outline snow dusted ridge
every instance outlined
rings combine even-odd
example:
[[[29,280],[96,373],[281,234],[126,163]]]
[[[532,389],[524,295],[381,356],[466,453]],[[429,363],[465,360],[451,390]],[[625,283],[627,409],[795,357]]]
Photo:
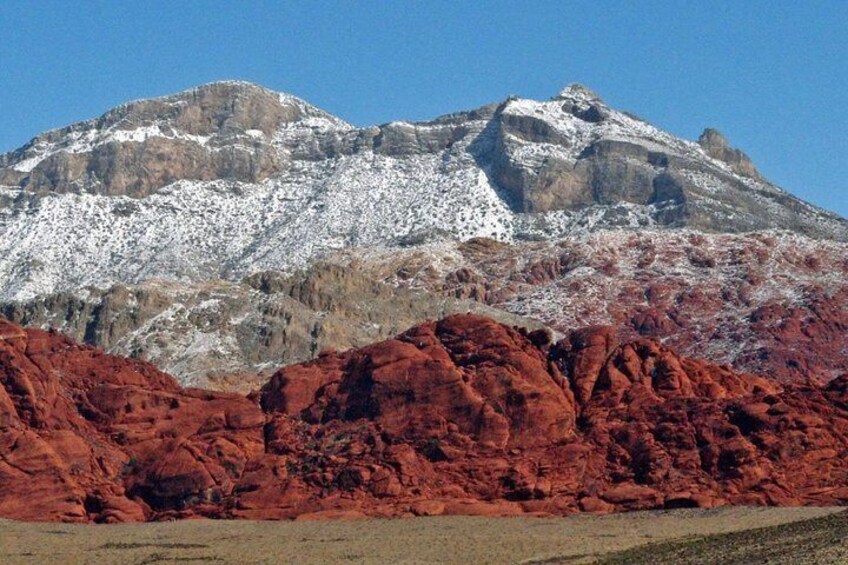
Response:
[[[846,221],[803,203],[756,176],[740,175],[732,163],[712,158],[700,145],[680,139],[610,107],[584,88],[573,85],[548,102],[516,99],[424,123],[395,122],[377,127],[357,128],[299,99],[245,83],[227,82],[208,85],[171,96],[122,105],[97,119],[45,133],[17,151],[0,156],[0,300],[16,300],[90,285],[105,287],[113,283],[138,283],[153,278],[186,282],[222,278],[233,280],[268,269],[290,271],[332,251],[351,247],[408,246],[442,239],[484,236],[504,241],[556,239],[601,228],[689,227],[711,231],[741,231],[780,227],[820,237],[848,239]]]
[[[151,101],[140,100],[122,104],[98,119],[79,123],[65,128],[53,130],[35,138],[27,145],[15,152],[10,168],[19,172],[30,173],[45,160],[60,153],[69,154],[89,153],[99,147],[112,143],[143,143],[152,138],[187,141],[215,151],[232,144],[240,137],[270,142],[261,129],[247,129],[240,132],[222,131],[197,134],[180,129],[180,124],[174,122],[173,111],[189,105],[188,97],[196,96],[211,84],[155,100],[166,111],[160,116],[146,116],[143,107]],[[252,90],[257,89],[278,100],[281,107],[293,109],[301,119],[281,129],[280,134],[289,134],[298,129],[333,130],[351,130],[352,126],[292,95],[274,92],[242,81],[224,81],[213,85]],[[252,147],[244,145],[238,148],[250,152]],[[140,115],[135,111],[141,109]]]

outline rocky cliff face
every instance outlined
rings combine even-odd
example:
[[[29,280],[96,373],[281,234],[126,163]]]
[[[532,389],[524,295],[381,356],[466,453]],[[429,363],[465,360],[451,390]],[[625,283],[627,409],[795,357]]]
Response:
[[[0,157],[0,298],[19,299],[92,285],[136,284],[152,278],[197,282],[217,278],[236,280],[259,271],[298,268],[329,251],[356,246],[407,245],[450,237],[465,239],[479,235],[504,241],[556,239],[600,228],[689,227],[712,232],[736,232],[779,227],[820,238],[847,239],[846,221],[804,203],[764,180],[745,156],[710,129],[697,143],[682,140],[611,107],[583,87],[571,86],[549,101],[515,99],[422,123],[399,122],[357,129],[299,99],[244,83],[214,83],[164,98],[125,104],[96,119],[43,134],[21,149]]]
[[[258,387],[281,365],[312,359],[324,350],[358,347],[393,336],[407,327],[456,313],[477,312],[508,323],[540,328],[537,322],[474,301],[401,288],[375,281],[361,271],[331,264],[319,264],[291,276],[273,272],[259,273],[237,284],[224,281],[187,284],[156,280],[133,286],[117,285],[105,290],[91,288],[39,297],[27,302],[13,302],[0,305],[0,313],[13,322],[33,327],[54,328],[77,340],[118,355],[147,360],[176,377],[183,385],[247,391]]]
[[[281,369],[256,397],[179,388],[172,378],[145,363],[107,355],[58,335],[0,322],[0,516],[17,519],[116,522],[195,517],[263,518],[464,514],[544,514],[739,504],[842,504],[848,500],[845,483],[848,442],[848,382],[844,375],[823,386],[780,384],[681,356],[651,340],[619,342],[612,327],[588,327],[553,345],[546,332],[516,330],[477,316],[455,316],[411,329],[395,339]]]
[[[223,82],[207,85],[172,96],[128,103],[111,110],[99,118],[42,134],[17,151],[0,157],[0,184],[15,186],[40,195],[70,192],[88,192],[110,196],[125,195],[142,198],[180,179],[207,181],[221,179],[258,183],[286,167],[285,156],[273,143],[274,135],[282,131],[309,131],[313,128],[343,131],[350,126],[294,97],[282,95],[247,83]]]
[[[506,195],[513,208],[528,213],[582,210],[599,207],[630,205],[629,212],[606,210],[602,223],[608,226],[633,224],[632,210],[639,210],[650,223],[667,226],[685,226],[712,232],[735,232],[775,228],[782,228],[817,236],[845,238],[844,222],[818,215],[810,207],[764,180],[745,154],[729,145],[728,141],[715,130],[707,129],[696,144],[674,137],[629,114],[612,109],[594,93],[578,85],[571,85],[550,101],[509,100],[500,107],[497,117],[490,125],[494,139],[491,150],[481,154],[481,161],[490,167],[493,181]]]

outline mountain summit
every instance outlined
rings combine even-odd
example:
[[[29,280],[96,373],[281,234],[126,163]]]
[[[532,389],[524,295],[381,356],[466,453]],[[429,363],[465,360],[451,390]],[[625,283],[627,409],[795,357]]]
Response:
[[[350,129],[349,125],[295,97],[271,91],[248,82],[224,81],[204,85],[167,97],[132,102],[116,107],[99,118],[44,133],[16,151],[0,157],[0,184],[13,185],[38,194],[86,191],[98,194],[143,197],[179,179],[212,180],[223,178],[248,182],[259,182],[282,169],[281,154],[274,146],[274,137],[277,133],[304,128]]]
[[[297,268],[327,251],[354,246],[407,245],[448,237],[462,239],[483,236],[505,241],[552,239],[603,228],[689,228],[712,232],[738,232],[777,228],[822,238],[848,240],[847,221],[802,202],[762,178],[744,154],[711,129],[696,143],[683,140],[610,106],[583,86],[571,85],[547,102],[517,98],[419,123],[400,121],[359,129],[295,97],[246,83],[230,81],[210,84],[170,96],[124,104],[98,118],[42,134],[23,147],[0,158],[0,299],[15,299],[84,286],[135,283],[155,277],[188,281],[240,277],[260,270]]]

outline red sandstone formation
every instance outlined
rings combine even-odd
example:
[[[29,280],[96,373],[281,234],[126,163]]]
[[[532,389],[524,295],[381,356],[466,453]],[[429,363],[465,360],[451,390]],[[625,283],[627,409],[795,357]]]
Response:
[[[575,331],[556,345],[542,332],[526,333],[477,316],[457,316],[416,327],[395,339],[280,369],[258,395],[248,397],[180,388],[171,377],[142,362],[113,357],[55,334],[0,324],[0,516],[27,520],[128,521],[204,516],[218,518],[301,518],[459,514],[551,514],[727,504],[844,504],[848,496],[848,374],[823,385],[785,385],[685,357],[646,338],[620,344],[612,327],[596,327]]]

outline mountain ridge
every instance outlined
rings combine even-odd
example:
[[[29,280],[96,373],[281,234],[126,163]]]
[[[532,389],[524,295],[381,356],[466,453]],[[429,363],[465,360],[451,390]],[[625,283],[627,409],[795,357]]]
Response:
[[[537,114],[545,112],[539,106],[547,103],[566,102],[562,110],[573,114],[584,121],[598,123],[603,121],[605,113],[615,112],[647,127],[654,133],[678,148],[700,149],[703,154],[717,163],[731,164],[740,159],[747,162],[739,173],[753,178],[761,177],[745,154],[730,146],[726,138],[715,129],[706,128],[697,143],[680,139],[659,129],[627,112],[614,111],[595,93],[579,83],[571,83],[549,100],[540,102],[512,96],[501,102],[489,104],[477,109],[459,111],[423,121],[395,120],[371,126],[356,127],[300,98],[284,92],[277,92],[251,82],[236,80],[225,80],[212,82],[172,94],[148,99],[139,99],[118,105],[97,118],[76,122],[68,126],[47,131],[20,148],[0,155],[0,170],[10,169],[29,174],[45,156],[27,157],[41,138],[53,138],[64,134],[109,125],[110,130],[128,119],[125,115],[139,107],[141,114],[148,105],[158,109],[164,104],[173,106],[190,105],[189,99],[203,99],[207,93],[224,90],[220,96],[229,101],[233,115],[250,113],[239,111],[235,104],[239,99],[260,96],[277,99],[280,106],[292,105],[294,114],[287,116],[287,121],[306,121],[312,117],[326,122],[322,124],[310,123],[312,127],[360,132],[394,126],[424,127],[445,124],[460,119],[488,117],[511,110],[513,114],[522,114],[529,103]],[[185,140],[205,145],[209,141],[200,133],[209,133],[202,123],[189,122]],[[138,136],[130,135],[117,141],[142,142],[151,137],[167,137],[162,131],[141,131]],[[57,152],[78,153],[87,148],[73,147],[58,147]],[[242,127],[255,137],[260,130]],[[151,119],[143,115],[134,119]],[[134,131],[121,128],[117,131]]]
[[[721,138],[712,136],[707,149],[726,160],[713,159],[699,143],[682,140],[610,107],[583,87],[573,86],[547,101],[516,99],[423,122],[396,122],[364,128],[354,127],[294,97],[238,82],[214,83],[173,95],[124,105],[96,120],[57,130],[27,148],[0,157],[0,282],[0,299],[17,300],[90,285],[137,284],[153,277],[187,282],[220,278],[236,280],[262,270],[294,270],[331,251],[351,247],[405,245],[445,238],[489,237],[507,242],[534,239],[553,240],[598,229],[689,228],[712,232],[741,232],[778,227],[821,238],[848,240],[848,222],[799,200],[761,179],[733,172],[747,162]]]

